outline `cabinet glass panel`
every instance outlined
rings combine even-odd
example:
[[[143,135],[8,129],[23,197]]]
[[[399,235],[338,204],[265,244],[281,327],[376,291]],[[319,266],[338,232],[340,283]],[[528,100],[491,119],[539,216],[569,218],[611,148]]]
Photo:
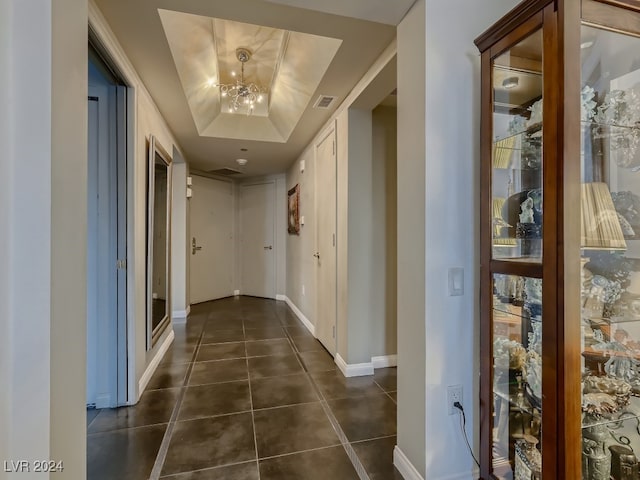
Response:
[[[582,450],[583,479],[639,479],[638,462],[640,458],[640,292],[640,39],[613,32],[583,26],[581,42],[581,163],[582,167],[581,230],[582,413]]]
[[[542,409],[542,279],[496,274],[493,277],[493,373],[493,472],[496,477],[502,479],[540,478],[542,463],[540,450]]]
[[[542,255],[542,93],[543,89],[542,74],[542,32],[537,31],[494,60],[492,67],[493,97],[492,199],[493,258],[532,262],[540,262]]]

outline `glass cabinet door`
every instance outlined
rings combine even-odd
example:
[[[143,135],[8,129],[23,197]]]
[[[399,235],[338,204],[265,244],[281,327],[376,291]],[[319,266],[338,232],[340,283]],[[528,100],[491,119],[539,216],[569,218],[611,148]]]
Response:
[[[493,274],[493,413],[493,454],[492,465],[494,475],[500,479],[540,478],[542,470],[542,457],[540,451],[542,416],[542,279],[500,274]]]
[[[581,252],[582,438],[582,479],[639,479],[640,452],[640,39],[583,25],[581,37],[581,165],[582,197]]]
[[[542,94],[543,88],[542,55],[542,31],[539,30],[493,60],[492,68],[493,100],[492,195],[492,220],[493,228],[492,243],[493,259],[533,262],[542,262],[542,171],[543,167],[542,148],[543,135],[542,126]]]

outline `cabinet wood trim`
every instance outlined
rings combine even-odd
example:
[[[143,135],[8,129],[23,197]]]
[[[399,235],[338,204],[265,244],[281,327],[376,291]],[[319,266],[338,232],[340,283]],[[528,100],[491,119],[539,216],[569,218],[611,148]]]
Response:
[[[500,20],[475,39],[475,43],[480,52],[483,52],[493,45],[501,39],[508,35],[519,26],[530,19],[534,15],[541,11],[547,5],[554,2],[551,0],[527,0],[522,2],[508,13]]]
[[[610,30],[620,32],[629,35],[640,36],[640,0],[629,1],[615,0],[582,0],[582,20],[587,24],[604,28]],[[620,7],[625,9],[622,13]]]

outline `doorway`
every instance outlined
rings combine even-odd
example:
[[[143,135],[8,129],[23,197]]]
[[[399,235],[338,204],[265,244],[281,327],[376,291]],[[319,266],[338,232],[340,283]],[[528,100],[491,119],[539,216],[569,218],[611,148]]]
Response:
[[[89,50],[88,91],[88,167],[87,190],[87,374],[86,404],[91,408],[108,408],[128,404],[127,327],[127,274],[126,270],[127,252],[127,88],[104,62],[96,49],[90,43]]]
[[[233,186],[231,182],[193,175],[192,180],[193,195],[190,201],[190,226],[191,236],[189,248],[190,252],[190,303],[194,304],[226,297],[233,295],[234,243],[233,229],[234,225],[233,213],[234,209]]]
[[[331,128],[326,134],[315,146],[316,171],[315,184],[315,189],[317,193],[316,206],[316,251],[314,255],[317,264],[316,277],[317,292],[316,303],[316,321],[315,332],[318,339],[334,357],[336,353],[337,287],[336,247],[337,199],[337,174],[335,129]]]
[[[276,299],[276,263],[275,224],[276,185],[275,181],[252,184],[244,184],[240,186],[240,236],[241,244],[240,257],[242,286],[240,292],[244,295]]]

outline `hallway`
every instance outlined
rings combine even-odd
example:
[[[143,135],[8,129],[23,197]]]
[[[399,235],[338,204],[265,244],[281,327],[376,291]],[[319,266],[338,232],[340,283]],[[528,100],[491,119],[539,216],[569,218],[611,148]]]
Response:
[[[401,478],[393,466],[393,449],[396,443],[396,368],[380,369],[371,377],[344,378],[330,356],[283,302],[247,297],[236,297],[194,305],[186,325],[174,325],[175,340],[156,371],[138,405],[119,409],[87,412],[88,436],[88,480],[167,478],[178,480],[222,479],[227,480],[294,480],[355,479],[392,480]]]

